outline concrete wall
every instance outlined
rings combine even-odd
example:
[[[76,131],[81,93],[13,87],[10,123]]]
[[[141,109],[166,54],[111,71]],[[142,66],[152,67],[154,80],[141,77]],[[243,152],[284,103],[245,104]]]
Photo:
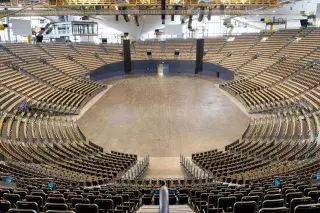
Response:
[[[195,60],[137,60],[132,62],[132,74],[155,73],[157,73],[157,65],[161,63],[169,64],[169,73],[187,73],[194,74],[195,70]],[[123,62],[116,62],[118,63],[109,64],[102,67],[90,73],[90,79],[98,81],[107,78],[116,76],[125,75],[124,71],[124,66]],[[203,71],[200,75],[218,76],[218,72],[220,78],[227,80],[234,80],[234,73],[225,68],[218,65],[207,62],[204,62],[203,67]]]

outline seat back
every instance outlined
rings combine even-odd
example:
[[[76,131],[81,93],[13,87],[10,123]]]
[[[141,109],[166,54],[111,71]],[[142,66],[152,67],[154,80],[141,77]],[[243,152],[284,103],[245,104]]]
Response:
[[[61,194],[52,193],[48,195],[48,199],[49,198],[53,197],[64,198],[64,196],[65,195]]]
[[[292,199],[295,198],[301,198],[302,196],[302,192],[293,192],[291,193],[287,193],[285,197],[285,201],[288,206],[289,206]]]
[[[236,202],[234,205],[233,213],[255,213],[257,208],[256,202],[254,201],[242,201],[244,202],[240,201],[242,202]]]
[[[65,210],[49,210],[45,212],[48,213],[76,213],[73,211],[67,210],[63,211]]]
[[[295,213],[319,213],[320,211],[320,204],[307,204],[303,205],[299,205],[295,207],[294,212]]]
[[[242,198],[244,195],[241,193],[235,193],[233,194],[229,194],[229,197],[236,197],[236,201],[239,202],[240,202]]]
[[[94,205],[94,200],[98,198],[100,199],[104,198],[100,195],[88,195],[88,197],[87,197],[92,205],[93,203]]]
[[[9,209],[8,213],[36,213],[36,211],[31,209]]]
[[[311,198],[314,203],[318,203],[317,202],[320,196],[320,190],[315,190],[317,191],[309,191],[308,193],[308,197],[312,197]]]
[[[82,193],[81,196],[82,194],[83,198],[87,198],[89,195],[93,195],[93,193]]]
[[[41,196],[44,201],[46,200],[46,194],[42,191],[43,192],[39,191],[35,191],[35,193],[33,190],[33,193],[32,191],[30,195],[35,196]]]
[[[246,196],[242,197],[242,200],[240,201],[255,201],[258,206],[260,201],[260,200],[259,196]]]
[[[120,196],[111,196],[110,199],[112,199],[114,204],[115,209],[117,206],[123,206],[123,198]]]
[[[8,210],[11,208],[11,204],[10,201],[6,200],[0,200],[0,206],[1,212],[5,213],[9,211]]]
[[[316,187],[311,187],[309,188],[305,188],[303,192],[303,196],[308,196],[308,193],[311,191],[316,191],[319,189]]]
[[[221,197],[217,199],[219,200],[218,201],[217,208],[221,208],[225,210],[223,211],[228,211],[229,208],[233,208],[234,203],[235,205],[236,199],[235,197]]]
[[[64,203],[62,204],[66,203],[65,199],[62,197],[48,197],[47,202],[50,203]]]
[[[111,199],[101,199],[97,198],[96,200],[95,198],[95,204],[98,206],[99,210],[104,210],[104,212],[107,212],[109,210],[115,209],[114,208],[113,200]]]
[[[268,194],[264,196],[264,200],[277,200],[282,199],[282,195],[280,194]]]
[[[16,205],[17,207],[17,209],[30,209],[34,210],[38,213],[39,213],[39,207],[37,203],[36,202],[22,201],[18,201]]]
[[[82,195],[73,194],[69,194],[68,197],[68,203],[71,203],[72,198],[83,198]]]
[[[99,207],[95,204],[76,204],[75,208],[75,212],[78,213],[99,213]]]
[[[16,191],[16,190],[12,193],[16,194],[20,194],[19,195],[22,201],[23,199],[24,201],[26,194],[27,196],[27,192],[25,191]]]
[[[296,198],[292,199],[290,204],[289,213],[294,213],[294,210],[296,206],[301,205],[307,204],[311,204],[312,200],[311,197],[304,197],[302,198]]]
[[[58,203],[46,203],[45,206],[46,210],[68,210],[68,206],[66,204]]]
[[[7,200],[11,203],[12,207],[16,206],[16,202],[21,200],[20,195],[18,194],[4,193],[3,195],[3,199],[6,200]]]
[[[71,203],[71,207],[74,208],[75,208],[75,205],[79,203],[86,204],[90,204],[90,202],[88,198],[72,198]]]
[[[284,207],[284,199],[275,199],[273,200],[265,200],[262,204],[262,208],[273,208]]]
[[[208,198],[208,205],[211,206],[212,205],[216,207],[218,202],[218,200],[221,196],[222,198],[222,195],[209,195]]]
[[[277,208],[263,208],[259,210],[259,213],[287,213],[288,211],[289,210],[285,207],[281,207]]]

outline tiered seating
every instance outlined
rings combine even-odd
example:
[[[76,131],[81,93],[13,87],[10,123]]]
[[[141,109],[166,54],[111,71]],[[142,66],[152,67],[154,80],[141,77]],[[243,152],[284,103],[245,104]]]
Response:
[[[81,55],[89,58],[90,59],[94,59],[92,60],[97,61],[97,58],[101,60],[104,63],[111,63],[115,62],[114,59],[115,55],[111,52],[107,52],[107,50],[101,45],[94,45],[89,43],[87,44],[78,43],[80,44],[74,44],[72,45],[77,51],[81,53]],[[119,54],[118,61],[121,61],[121,58]],[[98,64],[101,64],[101,62],[98,62]],[[94,55],[95,57],[95,58],[93,57]]]
[[[0,71],[0,141],[1,171],[13,176],[18,182],[22,178],[54,178],[67,184],[86,185],[96,185],[105,183],[119,176],[133,165],[137,161],[137,156],[117,152],[103,153],[100,148],[95,145],[88,143],[76,124],[76,118],[72,116],[78,113],[83,104],[97,92],[104,88],[104,85],[79,77],[94,67],[85,68],[86,64],[82,59],[80,63],[72,61],[84,57],[89,58],[90,53],[84,49],[77,50],[73,47],[60,44],[56,46],[50,44],[38,45],[14,44],[6,44],[1,47],[0,56],[2,60]],[[96,67],[106,64],[94,55],[90,59],[100,60],[101,64]],[[64,50],[69,56],[60,55]]]
[[[123,61],[123,49],[122,45],[116,44],[103,44],[102,47],[104,49],[108,52],[109,56],[108,58],[108,62],[112,63],[116,62]]]
[[[241,212],[250,213],[261,213],[268,212],[272,213],[287,212],[293,213],[295,209],[307,213],[320,212],[319,196],[320,198],[319,184],[314,184],[302,181],[297,178],[292,179],[283,177],[280,177],[281,185],[274,185],[273,179],[254,181],[249,184],[238,185],[215,182],[213,178],[203,179],[154,179],[132,180],[125,180],[118,183],[125,187],[136,187],[143,194],[142,199],[142,204],[153,204],[158,205],[159,199],[158,191],[160,182],[165,181],[170,190],[169,201],[170,205],[178,203],[181,204],[187,204],[196,212],[212,213],[221,212],[237,213]],[[317,164],[313,163],[314,169]]]
[[[266,33],[262,35],[262,38],[260,42],[249,50],[247,54],[254,54],[259,53],[263,56],[270,56],[274,54],[282,48],[286,46],[290,38],[294,37],[298,32],[299,34],[299,30],[294,29],[292,30],[282,30],[271,33]]]
[[[268,109],[272,107],[289,106],[295,104],[301,100],[306,100],[306,104],[304,107],[308,109],[308,110],[317,109],[318,105],[317,100],[308,98],[309,91],[312,92],[314,88],[318,86],[317,75],[318,69],[317,62],[319,55],[318,47],[320,41],[316,36],[319,30],[318,28],[307,28],[300,31],[299,34],[295,35],[286,46],[276,52],[271,58],[259,57],[241,68],[237,71],[245,75],[248,70],[248,79],[243,81],[232,82],[221,85],[221,89],[222,87],[232,94],[237,96],[250,110]],[[264,62],[267,65],[256,69],[255,66],[260,61]],[[254,67],[257,71],[251,71],[252,67]]]

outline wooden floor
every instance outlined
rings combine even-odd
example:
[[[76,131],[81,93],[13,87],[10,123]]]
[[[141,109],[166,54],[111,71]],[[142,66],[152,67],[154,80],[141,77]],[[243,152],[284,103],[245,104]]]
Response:
[[[114,85],[79,119],[79,126],[88,139],[109,150],[114,150],[137,154],[143,156],[149,153],[151,157],[179,157],[180,153],[187,155],[216,148],[220,149],[239,138],[245,130],[249,123],[249,118],[214,85],[222,81],[212,77],[195,77],[191,75],[168,76],[162,77],[154,75],[145,75],[123,79],[116,78],[107,80]],[[162,158],[156,159],[160,162]]]

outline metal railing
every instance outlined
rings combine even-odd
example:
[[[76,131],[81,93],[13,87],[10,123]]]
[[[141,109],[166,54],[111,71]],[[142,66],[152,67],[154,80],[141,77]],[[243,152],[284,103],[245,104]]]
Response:
[[[211,177],[213,176],[209,174],[211,173],[202,169],[194,163],[191,159],[186,157],[181,154],[180,157],[180,163],[184,168],[187,172],[195,178],[200,178],[205,179]]]
[[[121,178],[124,179],[135,179],[143,174],[146,170],[149,164],[149,154],[144,157],[144,158],[139,161],[137,161],[137,163],[126,172],[123,174]]]

